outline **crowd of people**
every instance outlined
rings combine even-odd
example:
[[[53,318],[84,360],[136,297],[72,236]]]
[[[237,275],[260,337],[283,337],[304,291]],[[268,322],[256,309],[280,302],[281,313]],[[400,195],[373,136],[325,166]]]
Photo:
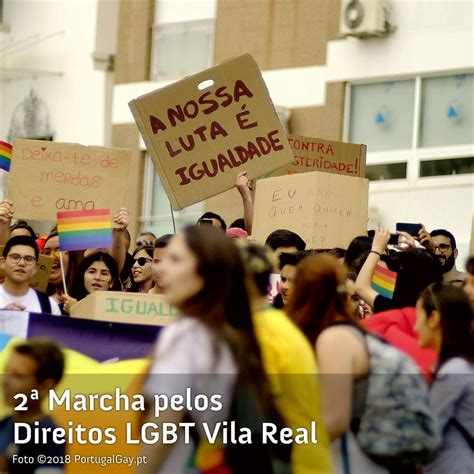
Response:
[[[149,461],[137,469],[141,473],[228,472],[352,474],[390,473],[465,474],[474,472],[473,436],[474,423],[474,256],[465,265],[466,274],[460,271],[456,238],[445,228],[428,232],[423,225],[416,236],[400,231],[398,244],[390,245],[390,231],[380,227],[371,235],[355,236],[347,249],[307,249],[304,239],[288,229],[278,229],[270,234],[262,246],[251,239],[253,210],[249,181],[242,172],[235,183],[243,199],[244,217],[227,226],[222,216],[207,211],[197,222],[175,235],[140,234],[132,252],[127,209],[121,209],[114,217],[113,246],[109,249],[90,249],[84,252],[60,252],[59,237],[55,227],[47,236],[38,236],[24,220],[12,225],[14,203],[4,200],[0,205],[0,244],[4,245],[0,263],[4,279],[0,287],[0,309],[39,312],[66,317],[75,303],[96,291],[122,291],[163,295],[182,315],[161,330],[142,391],[152,401],[154,394],[185,394],[187,389],[203,395],[222,394],[223,410],[195,412],[165,410],[158,419],[151,409],[144,418],[159,425],[190,419],[212,425],[231,420],[244,424],[240,405],[245,400],[249,424],[257,419],[272,421],[283,428],[311,430],[313,420],[317,422],[317,443],[293,443],[290,449],[280,444],[271,449],[258,444],[227,447],[220,438],[211,447],[198,427],[191,443],[143,445],[142,452]],[[62,374],[55,344],[32,340],[16,347],[5,368],[7,374],[31,374],[38,385],[55,386]],[[41,253],[55,258],[46,295],[29,287]],[[397,274],[392,296],[381,294],[372,283],[375,271],[381,268]],[[10,467],[6,439],[11,439],[12,417],[0,422],[0,466]],[[383,384],[383,398],[377,390],[377,366],[392,367],[397,378]],[[44,424],[52,423],[35,404],[29,420],[41,418]],[[3,389],[12,391],[7,378]]]

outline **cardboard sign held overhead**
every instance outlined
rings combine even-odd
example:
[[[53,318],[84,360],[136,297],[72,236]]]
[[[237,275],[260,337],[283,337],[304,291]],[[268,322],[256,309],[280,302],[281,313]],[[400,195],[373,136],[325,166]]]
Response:
[[[29,286],[38,290],[45,293],[48,285],[49,278],[55,259],[54,257],[44,255],[40,254],[38,260],[38,268],[36,273],[30,281]],[[0,244],[0,255],[3,255],[4,246]],[[0,276],[3,280],[4,271],[0,268]]]
[[[253,226],[253,233],[257,242],[263,243],[271,232],[278,229],[287,229],[297,233],[305,240],[308,249],[317,249],[337,247],[345,248],[356,235],[366,235],[368,211],[368,180],[364,179],[319,172],[313,172],[258,180],[257,184]]]
[[[83,299],[74,304],[71,308],[71,317],[86,319],[91,319],[103,321],[163,326],[169,324],[176,318],[178,313],[172,306],[165,302],[162,295],[116,292],[118,291],[98,291],[88,295]]]
[[[174,210],[178,210],[233,188],[237,174],[245,170],[249,179],[256,178],[292,162],[292,154],[257,64],[249,54],[245,54],[164,88],[142,96],[128,103]]]
[[[91,147],[75,144],[33,140],[13,140],[13,154],[8,186],[7,196],[13,203],[16,217],[25,219],[46,220],[55,221],[57,211],[74,210],[78,211],[108,208],[115,214],[125,203],[128,174],[132,150],[100,147]]]
[[[271,176],[278,176],[299,173],[318,171],[361,177],[365,177],[366,156],[367,150],[366,145],[341,142],[288,134],[287,138],[293,153],[294,158],[292,163],[272,173]]]

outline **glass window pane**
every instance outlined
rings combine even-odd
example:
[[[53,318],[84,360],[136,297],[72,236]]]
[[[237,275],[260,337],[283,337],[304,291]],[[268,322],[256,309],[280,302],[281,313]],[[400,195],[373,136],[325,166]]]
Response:
[[[428,160],[420,162],[420,177],[439,176],[466,174],[474,173],[474,157],[469,157],[465,158],[460,158],[436,160]]]
[[[414,108],[415,80],[359,85],[351,86],[351,105],[349,141],[353,143],[362,143],[368,145],[368,152],[385,150],[406,149],[411,148]]]
[[[474,143],[474,123],[473,114],[474,92],[474,73],[454,76],[424,79],[422,85],[422,100],[420,134],[420,146],[442,146],[460,144]]]
[[[157,26],[154,32],[153,39],[152,64],[152,80],[156,80],[163,77],[179,77],[195,73],[207,68],[211,66],[211,57],[213,20],[201,20],[199,21],[184,22],[179,24],[166,24]]]
[[[366,177],[371,181],[378,181],[398,179],[405,179],[407,170],[407,163],[395,163],[391,164],[368,165],[366,168]]]

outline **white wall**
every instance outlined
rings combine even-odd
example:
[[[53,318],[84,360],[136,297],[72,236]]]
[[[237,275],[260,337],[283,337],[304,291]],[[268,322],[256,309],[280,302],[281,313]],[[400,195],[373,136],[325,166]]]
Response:
[[[94,50],[95,32],[97,9],[97,0],[4,0],[4,22],[10,26],[10,34],[0,33],[0,45],[12,38],[17,41],[36,35],[40,39],[27,48],[14,54],[0,55],[0,65],[1,69],[25,69],[39,71],[37,76],[16,74],[9,82],[0,82],[0,94],[2,101],[0,128],[0,136],[5,137],[14,108],[33,87],[49,107],[55,141],[78,142],[89,145],[104,145],[105,122],[104,111],[106,73],[94,70],[91,55]],[[42,75],[40,71],[53,71],[59,74],[54,76]],[[6,78],[3,71],[0,77]]]
[[[155,24],[175,23],[180,22],[215,18],[217,5],[217,0],[157,0],[155,8]]]

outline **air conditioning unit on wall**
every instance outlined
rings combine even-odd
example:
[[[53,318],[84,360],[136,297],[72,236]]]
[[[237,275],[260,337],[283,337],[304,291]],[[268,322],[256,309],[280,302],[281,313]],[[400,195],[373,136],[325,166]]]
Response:
[[[341,8],[339,32],[343,37],[352,36],[361,37],[384,36],[395,29],[389,24],[390,4],[389,0],[341,0]]]

